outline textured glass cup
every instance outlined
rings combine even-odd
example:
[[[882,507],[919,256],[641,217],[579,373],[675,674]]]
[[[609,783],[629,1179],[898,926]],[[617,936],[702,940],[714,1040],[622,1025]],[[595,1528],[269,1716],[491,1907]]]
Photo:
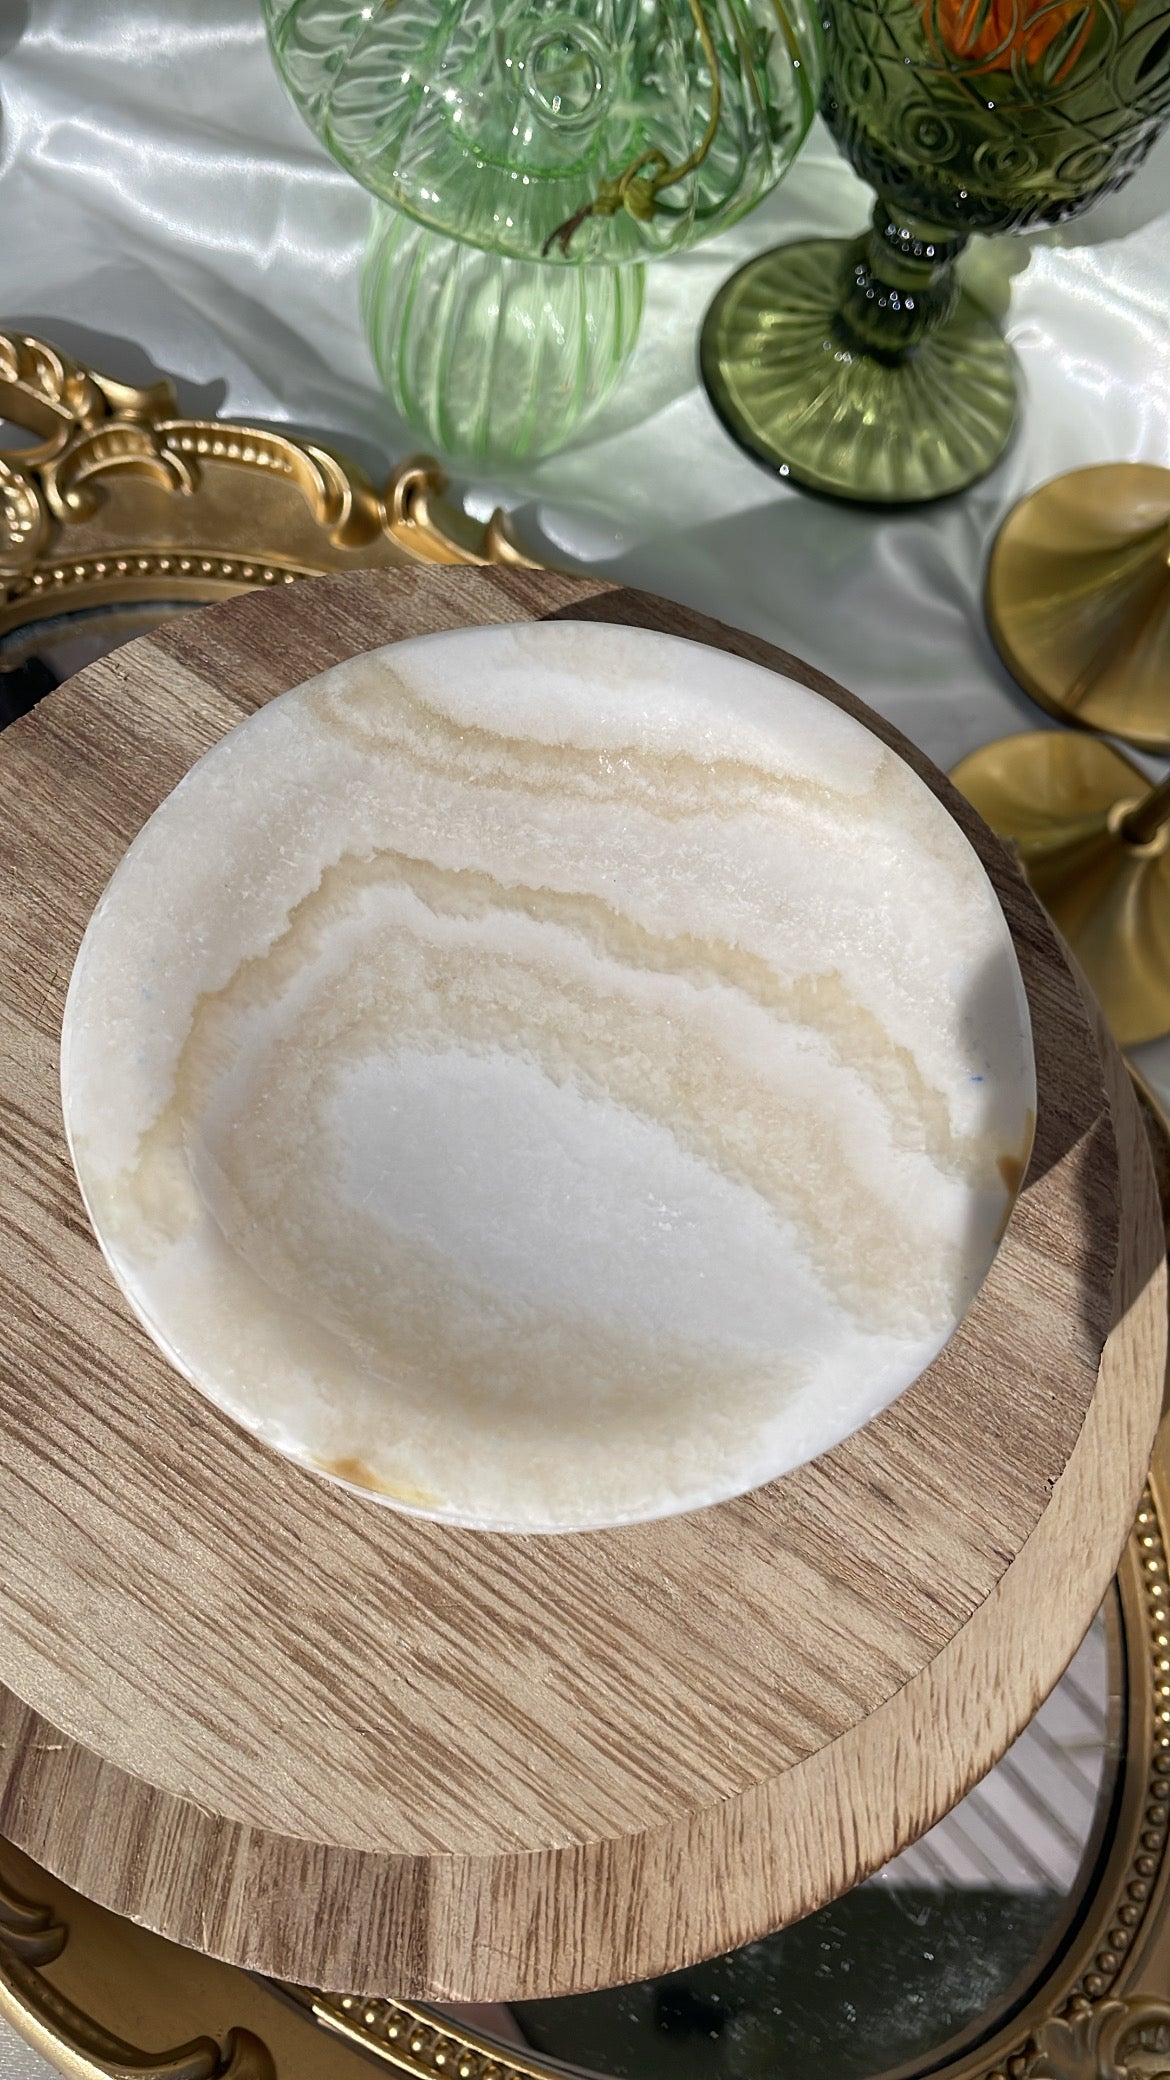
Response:
[[[568,268],[544,262],[511,261],[434,233],[382,204],[376,211],[362,276],[362,303],[369,344],[384,387],[397,410],[441,452],[489,463],[536,458],[564,446],[599,410],[627,364],[637,338],[643,304],[644,270],[641,266]]]
[[[1067,220],[1125,182],[1136,169],[1170,112],[1170,8],[1165,0],[824,0],[828,43],[824,115],[854,166],[879,192],[871,232],[854,244],[813,240],[777,249],[752,262],[724,285],[707,316],[701,345],[704,379],[715,407],[742,445],[800,483],[840,496],[891,503],[925,500],[959,490],[986,472],[1001,454],[1015,421],[1016,393],[1009,352],[989,318],[957,284],[953,264],[972,231],[1002,232]]]
[[[787,170],[815,112],[821,81],[819,26],[812,0],[390,0],[264,0],[273,54],[294,102],[336,159],[376,196],[446,235],[520,260],[623,262],[677,250],[722,228],[760,199]]]

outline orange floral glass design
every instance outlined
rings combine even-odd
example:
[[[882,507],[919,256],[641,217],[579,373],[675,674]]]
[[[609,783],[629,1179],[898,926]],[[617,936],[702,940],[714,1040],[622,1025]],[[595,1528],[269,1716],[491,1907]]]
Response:
[[[923,0],[923,12],[949,54],[987,71],[1011,71],[1021,66],[1036,69],[1048,58],[1044,71],[1053,86],[1062,82],[1071,74],[1083,53],[1094,28],[1095,0],[934,0]],[[1134,0],[1118,0],[1123,13]]]
[[[746,447],[797,481],[834,494],[894,504],[949,495],[991,468],[1007,442],[1015,415],[1014,361],[994,322],[957,280],[954,263],[971,232],[1006,232],[1068,221],[1130,178],[1170,114],[1170,0],[823,0],[828,62],[823,112],[842,149],[879,196],[870,232],[847,247],[826,239],[790,245],[754,260],[719,295],[704,329],[703,368],[715,406]]]

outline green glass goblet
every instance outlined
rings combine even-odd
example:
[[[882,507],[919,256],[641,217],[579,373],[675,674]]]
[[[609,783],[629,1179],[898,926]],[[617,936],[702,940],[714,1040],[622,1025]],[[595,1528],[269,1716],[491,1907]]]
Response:
[[[400,217],[379,216],[364,279],[365,321],[391,399],[427,437],[465,460],[529,459],[561,445],[584,426],[630,357],[642,310],[642,263],[681,251],[735,222],[782,179],[814,118],[822,81],[818,0],[261,0],[274,59],[297,108],[340,165]]]
[[[1066,221],[1124,183],[1137,168],[1170,113],[1170,5],[1167,0],[824,0],[828,48],[824,114],[841,148],[878,193],[871,231],[857,241],[811,240],[780,247],[750,262],[722,287],[704,321],[700,360],[708,394],[730,431],[748,451],[807,487],[848,499],[894,504],[929,500],[960,490],[993,467],[1013,430],[1017,404],[1012,358],[995,325],[956,280],[955,261],[973,231],[1004,232]]]

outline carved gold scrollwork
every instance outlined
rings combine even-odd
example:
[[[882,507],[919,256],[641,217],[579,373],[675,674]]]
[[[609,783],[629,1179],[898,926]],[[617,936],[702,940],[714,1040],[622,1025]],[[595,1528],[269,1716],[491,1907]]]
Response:
[[[191,493],[196,489],[196,473],[182,456],[167,449],[159,429],[129,420],[114,420],[80,432],[60,455],[53,458],[43,467],[42,478],[46,506],[54,519],[63,525],[90,516],[96,509],[100,480],[120,471],[152,479],[167,490]]]
[[[44,501],[31,475],[0,456],[0,582],[32,569],[47,544],[51,529]]]
[[[17,460],[27,469],[36,469],[63,449],[76,432],[104,416],[109,407],[98,380],[47,343],[27,336],[0,334],[0,412],[13,423],[42,436],[39,445],[8,453],[7,460]]]
[[[181,417],[170,381],[137,388],[80,366],[44,340],[0,332],[0,416],[34,437],[25,446],[0,446],[0,633],[69,608],[149,595],[193,599],[331,570],[415,561],[449,564],[534,563],[500,511],[484,526],[444,498],[445,477],[433,459],[413,458],[396,469],[381,492],[356,462],[317,443],[268,426]]]
[[[277,2080],[269,2049],[252,2032],[231,2029],[220,2043],[208,2035],[160,2053],[145,2052],[102,2027],[45,1979],[40,1968],[60,1958],[69,1934],[47,1908],[26,1901],[6,1882],[0,1879],[0,2016],[12,2023],[31,2044],[60,2066],[63,2056],[73,2080],[98,2080],[98,2076],[142,2076],[142,2080]]]
[[[31,1966],[52,1963],[61,1953],[67,1939],[67,1931],[46,1906],[26,1901],[0,1877],[0,1947]]]
[[[1026,2080],[1134,2080],[1138,2074],[1145,2080],[1164,2080],[1170,2060],[1170,2002],[1151,1995],[1105,2001],[1095,2007],[1087,2005],[1071,2017],[1048,2019],[1034,2035],[1035,2050],[1025,2066]]]
[[[362,469],[319,445],[301,442],[272,430],[217,421],[174,420],[158,425],[157,440],[162,459],[185,476],[191,489],[198,480],[199,458],[214,458],[251,473],[289,479],[298,487],[315,520],[339,548],[358,548],[376,539],[386,524],[385,506]]]

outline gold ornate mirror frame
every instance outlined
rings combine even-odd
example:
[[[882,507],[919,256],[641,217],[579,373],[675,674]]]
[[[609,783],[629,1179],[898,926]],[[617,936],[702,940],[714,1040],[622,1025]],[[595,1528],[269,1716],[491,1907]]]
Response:
[[[0,647],[6,662],[19,662],[21,647],[10,639],[63,615],[204,603],[242,590],[350,568],[408,564],[532,563],[500,510],[483,526],[446,499],[444,475],[435,461],[415,457],[397,466],[381,491],[353,460],[277,427],[183,417],[168,379],[139,389],[83,367],[41,339],[0,331],[0,418],[29,435],[26,445],[0,447]]]
[[[168,381],[137,389],[84,368],[41,340],[0,332],[0,416],[28,434],[25,446],[0,446],[0,674],[79,636],[107,646],[169,612],[247,589],[348,568],[411,563],[532,562],[501,513],[482,526],[446,500],[438,465],[418,458],[397,467],[382,491],[346,457],[277,428],[182,417]],[[168,2080],[358,2080],[371,2059],[417,2080],[540,2080],[565,2068],[436,2010],[277,1986],[171,1944],[90,1904],[0,1841],[0,2015],[71,2080],[138,2074]],[[993,2012],[923,2060],[880,2076],[895,2080],[1119,2080],[1170,2073],[1170,1583],[1170,1430],[1163,1429],[1147,1493],[1106,1610],[1125,1737],[1097,1857],[1046,1956]],[[1156,1106],[1148,1105],[1165,1203],[1170,1210],[1170,1135]]]

